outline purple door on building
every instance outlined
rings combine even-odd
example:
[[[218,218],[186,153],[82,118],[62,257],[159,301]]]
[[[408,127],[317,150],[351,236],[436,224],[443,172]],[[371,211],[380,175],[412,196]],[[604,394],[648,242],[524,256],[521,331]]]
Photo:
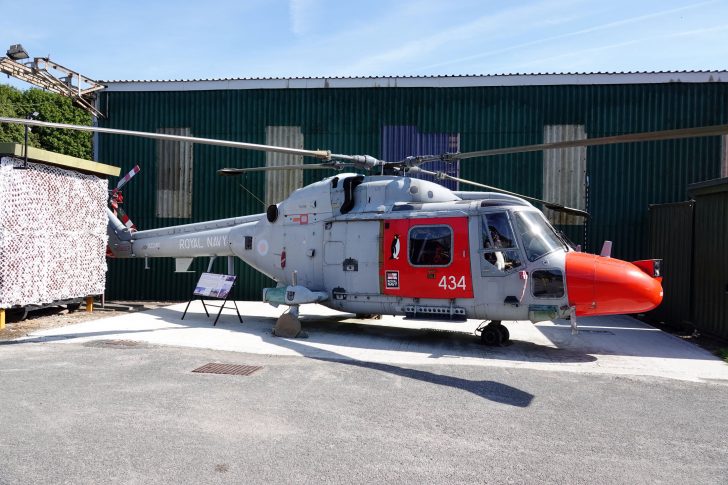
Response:
[[[389,125],[383,127],[382,132],[381,158],[386,161],[396,162],[408,156],[425,155],[437,155],[448,153],[458,152],[460,148],[460,133],[420,133],[415,126],[406,125],[398,126]],[[435,161],[420,165],[423,169],[435,172],[440,171],[459,178],[459,160],[448,164],[441,161]],[[448,180],[436,180],[431,176],[423,174],[413,174],[413,177],[434,181],[452,190],[458,190],[459,182]]]

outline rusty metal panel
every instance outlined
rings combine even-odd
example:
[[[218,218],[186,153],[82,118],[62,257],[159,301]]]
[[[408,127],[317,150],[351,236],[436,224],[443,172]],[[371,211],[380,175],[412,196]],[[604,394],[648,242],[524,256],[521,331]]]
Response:
[[[728,339],[728,177],[693,185],[688,188],[695,199],[694,275],[692,292],[693,300],[693,324],[701,331]]]
[[[295,190],[303,186],[303,170],[273,170],[265,173],[266,184],[265,189],[265,201],[266,207],[281,201],[287,197]],[[266,144],[284,147],[304,149],[304,137],[300,126],[266,126]],[[266,167],[272,167],[286,165],[303,165],[303,156],[278,153],[265,153]]]
[[[586,189],[587,147],[576,147],[574,148],[544,150],[543,155],[543,200],[556,203],[586,211]],[[549,143],[562,141],[586,139],[587,135],[583,124],[577,125],[544,125],[544,143]],[[548,209],[544,209],[544,213],[553,224],[562,225],[574,225],[583,226],[584,218],[555,211]]]
[[[649,249],[647,255],[648,259],[662,259],[661,273],[663,277],[662,283],[664,292],[663,302],[654,310],[648,313],[650,318],[660,322],[675,326],[691,321],[691,297],[693,257],[693,225],[694,201],[655,205],[649,205]]]
[[[157,167],[156,216],[160,218],[192,218],[193,149],[191,143],[157,140]],[[186,136],[192,136],[191,128],[161,128],[156,130],[159,133]]]

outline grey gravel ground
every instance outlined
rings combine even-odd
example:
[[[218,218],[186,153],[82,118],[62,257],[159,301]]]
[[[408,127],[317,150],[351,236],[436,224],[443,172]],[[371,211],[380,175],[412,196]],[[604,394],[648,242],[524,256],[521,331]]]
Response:
[[[51,344],[0,342],[0,394],[4,406],[0,417],[0,484],[57,483],[662,483],[728,483],[728,387],[725,382],[708,383],[461,365],[400,366],[352,361],[257,355],[168,347],[121,341],[97,341],[84,344]],[[191,373],[207,362],[259,365],[264,368],[249,377]]]

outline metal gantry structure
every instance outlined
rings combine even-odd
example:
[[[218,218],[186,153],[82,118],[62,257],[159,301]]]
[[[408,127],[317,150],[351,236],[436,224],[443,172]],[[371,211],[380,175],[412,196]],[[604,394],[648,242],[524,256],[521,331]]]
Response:
[[[29,83],[33,85],[54,93],[71,98],[76,105],[97,117],[103,117],[102,113],[95,107],[95,93],[105,88],[104,85],[62,65],[50,60],[50,57],[35,57],[30,61],[25,60],[31,58],[20,44],[10,45],[5,57],[0,57],[0,72]]]

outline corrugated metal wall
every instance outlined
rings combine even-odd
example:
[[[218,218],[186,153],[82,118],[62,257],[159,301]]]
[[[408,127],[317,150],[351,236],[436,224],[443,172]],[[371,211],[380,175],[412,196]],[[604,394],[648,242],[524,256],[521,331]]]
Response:
[[[544,150],[542,171],[543,177],[543,200],[559,203],[566,206],[583,210],[587,210],[586,184],[587,162],[587,147],[577,147],[573,148]],[[562,231],[567,232],[583,244],[584,226],[586,222],[584,218],[544,208],[544,213],[552,223],[560,227]],[[587,138],[584,125],[545,125],[544,130],[544,143],[583,139]]]
[[[692,321],[691,306],[691,292],[693,277],[693,221],[694,201],[677,203],[654,205],[649,206],[649,247],[647,258],[657,258],[662,259],[662,268],[664,297],[662,303],[654,310],[649,313],[650,317],[657,321],[676,326]]]
[[[303,185],[303,170],[272,170],[265,173],[266,182],[265,191],[265,206],[275,204]],[[305,148],[303,135],[300,126],[266,126],[266,144],[277,146],[301,149]],[[300,165],[304,163],[303,156],[278,153],[265,153],[266,167],[275,167],[295,165]]]
[[[100,106],[106,107],[108,117],[101,126],[148,131],[166,127],[189,127],[195,136],[264,143],[268,126],[300,127],[307,148],[325,148],[337,153],[381,155],[384,126],[415,126],[419,133],[457,133],[461,151],[541,143],[546,125],[583,125],[588,138],[632,132],[728,123],[728,83],[674,83],[636,85],[540,86],[436,88],[271,89],[173,92],[103,92]],[[713,138],[594,147],[587,150],[588,204],[592,217],[585,230],[566,227],[570,237],[590,250],[598,250],[605,238],[614,241],[613,256],[628,259],[646,258],[647,205],[685,200],[687,184],[720,176],[721,139]],[[216,177],[215,170],[224,167],[264,166],[265,154],[198,145],[194,147],[193,221],[263,212],[262,204],[239,187],[239,182],[264,201],[265,175],[252,173],[241,180]],[[156,148],[153,141],[126,137],[99,135],[99,160],[128,168],[139,162],[143,172],[126,189],[126,210],[141,229],[190,222],[190,219],[154,218]],[[194,283],[191,275],[171,275],[172,262],[152,261],[152,271],[142,271],[143,262],[112,262],[109,273],[109,297],[185,299]],[[528,153],[461,162],[460,176],[540,198],[544,192],[543,153]],[[264,279],[239,265],[241,280],[236,297],[258,298]],[[311,171],[304,174],[304,184],[319,179],[325,174]]]
[[[693,323],[695,327],[704,332],[728,338],[728,256],[728,194],[728,179],[721,179],[712,183],[702,184],[700,188],[691,187],[695,200],[694,274],[692,291],[693,303]]]
[[[192,218],[192,207],[193,149],[192,144],[157,140],[157,159],[156,167],[157,183],[156,216],[165,218],[169,217],[186,218]],[[157,130],[158,133],[184,136],[193,136],[189,128],[162,128]]]

